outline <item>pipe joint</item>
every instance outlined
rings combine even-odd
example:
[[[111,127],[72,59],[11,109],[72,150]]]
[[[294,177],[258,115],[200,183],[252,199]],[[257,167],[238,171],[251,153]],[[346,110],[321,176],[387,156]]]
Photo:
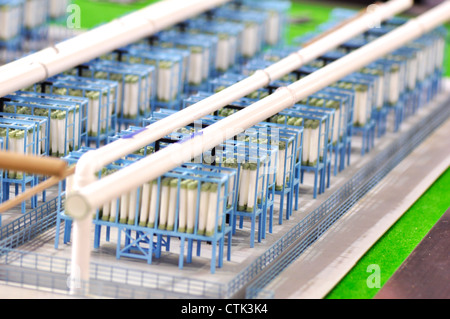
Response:
[[[291,107],[294,106],[297,101],[295,91],[288,87],[288,86],[285,86],[278,88],[275,92],[289,95],[291,102],[285,108]]]
[[[269,85],[272,81],[272,79],[270,73],[263,69],[262,69],[255,71],[254,75],[255,74],[257,75],[260,74],[264,75],[267,78],[266,85]]]
[[[102,168],[99,162],[97,154],[93,151],[89,151],[83,155],[80,159],[77,164],[75,173],[74,178],[74,190],[81,188],[95,181],[96,179],[96,172]]]

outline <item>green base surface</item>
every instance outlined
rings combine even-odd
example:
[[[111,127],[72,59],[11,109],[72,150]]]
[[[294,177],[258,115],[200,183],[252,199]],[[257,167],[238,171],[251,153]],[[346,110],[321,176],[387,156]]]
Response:
[[[366,281],[371,272],[367,272],[368,266],[375,264],[380,267],[381,277],[381,288],[406,259],[414,249],[426,235],[450,206],[450,168],[440,177],[379,240],[359,261],[340,283],[325,297],[328,299],[369,299],[374,297],[380,288],[368,288]]]

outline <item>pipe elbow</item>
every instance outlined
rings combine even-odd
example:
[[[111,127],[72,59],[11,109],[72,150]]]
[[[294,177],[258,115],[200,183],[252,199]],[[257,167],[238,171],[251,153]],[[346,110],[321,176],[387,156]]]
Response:
[[[76,166],[74,180],[74,190],[77,190],[95,181],[96,179],[96,172],[101,168],[97,157],[95,151],[89,151],[81,156]]]

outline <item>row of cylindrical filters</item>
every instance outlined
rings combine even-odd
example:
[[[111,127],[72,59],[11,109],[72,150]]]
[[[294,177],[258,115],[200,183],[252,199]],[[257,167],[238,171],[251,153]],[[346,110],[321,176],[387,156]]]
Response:
[[[86,128],[89,138],[89,146],[93,141],[96,146],[101,145],[107,137],[116,132],[118,127],[125,127],[132,124],[139,125],[142,119],[150,116],[152,110],[159,106],[172,107],[175,103],[179,103],[182,96],[189,93],[186,83],[196,86],[201,83],[192,80],[192,74],[201,70],[203,82],[209,79],[212,75],[217,74],[218,67],[213,67],[215,57],[219,54],[218,41],[219,37],[224,41],[224,33],[236,33],[234,29],[242,31],[242,26],[237,23],[229,22],[234,28],[225,26],[217,22],[204,20],[193,20],[192,24],[196,26],[192,31],[195,35],[187,32],[169,31],[161,34],[152,46],[145,44],[136,44],[80,66],[76,69],[68,71],[68,75],[56,76],[25,90],[52,94],[85,97],[89,99],[87,111],[88,123]],[[233,52],[234,60],[228,67],[237,64],[240,54]],[[235,40],[239,42],[243,35],[237,34]],[[210,34],[196,34],[208,30]],[[108,61],[112,59],[128,62]],[[194,61],[203,62],[200,66]]]
[[[317,167],[316,175],[320,174],[319,167],[323,167],[323,161],[332,154],[333,139],[332,135],[334,123],[341,121],[348,122],[348,112],[352,102],[350,93],[340,94],[335,89],[333,93],[325,91],[317,94],[311,101],[310,105],[298,105],[281,113],[265,122],[237,136],[235,140],[228,141],[213,151],[193,160],[199,164],[226,166],[236,170],[237,181],[235,213],[241,212],[249,215],[264,216],[267,211],[273,211],[273,194],[278,193],[283,197],[293,190],[295,182],[299,183],[302,164],[302,157],[309,160],[303,161],[303,166],[307,165]],[[167,225],[165,216],[174,215],[166,212],[166,205],[156,209],[155,202],[149,206],[141,202],[142,197],[137,197],[137,191],[125,195],[102,208],[100,216],[106,221],[145,227],[155,227],[155,215],[160,212],[163,219],[159,225]],[[218,115],[212,115],[204,118],[198,123],[182,128],[163,139],[141,150],[136,156],[146,156],[161,148],[188,138],[203,128],[222,118],[221,113],[226,112],[226,108],[218,111]],[[144,122],[145,126],[176,112],[174,110],[162,109]],[[118,138],[126,138],[139,131],[141,127],[131,127],[108,139],[110,143]],[[239,154],[252,154],[254,163],[243,162],[237,166]],[[243,99],[238,102],[244,107],[251,104],[251,99]],[[170,183],[167,178],[158,185],[170,188]],[[338,115],[338,121],[335,121],[336,109],[344,111]],[[279,213],[282,217],[284,206],[280,205]],[[150,222],[142,223],[142,216]],[[343,129],[341,134],[346,135],[347,129]],[[155,190],[157,186],[153,184],[151,189]],[[168,225],[171,232],[173,223]],[[263,231],[264,227],[259,227],[258,231]],[[251,237],[251,245],[255,239]],[[290,201],[286,207],[291,206]],[[149,213],[145,211],[150,207]],[[177,186],[175,180],[173,186]],[[147,192],[149,186],[145,186]],[[183,187],[188,186],[187,182]]]
[[[0,0],[0,64],[7,63],[27,55],[31,52],[35,51],[71,36],[75,33],[74,29],[68,29],[62,23],[67,17],[71,10],[68,6],[71,2],[68,0]]]
[[[345,80],[352,79],[359,79],[359,84],[355,89],[356,93],[355,114],[353,118],[355,125],[364,127],[373,110],[379,110],[385,106],[395,106],[401,98],[402,93],[412,91],[432,77],[439,78],[442,74],[445,40],[445,29],[439,28],[412,43],[365,67],[361,71],[343,79],[332,86],[350,90],[353,86]],[[347,53],[368,43],[369,39],[361,39],[357,38],[343,44],[336,50],[327,53],[308,65],[301,68],[294,74],[287,75],[280,80],[270,85],[278,87],[286,85],[317,70],[327,64],[342,57]],[[291,53],[295,48],[284,48],[271,50],[252,60],[243,67],[242,74],[248,75],[255,71],[268,66],[273,62],[281,59]],[[241,79],[228,74],[225,78],[221,78],[211,82],[210,91],[216,91]],[[385,27],[376,31],[375,35],[379,36],[387,32],[391,28]],[[309,37],[304,37],[298,40],[301,43],[307,41]],[[374,31],[368,30],[369,35]],[[257,99],[262,97],[256,95]]]
[[[82,145],[87,145],[87,133],[86,133],[88,106],[88,99],[83,97],[55,95],[23,91],[3,97],[1,101],[3,111],[1,114],[0,124],[3,129],[1,134],[5,140],[5,149],[19,153],[34,155],[44,155],[63,156],[67,154],[72,150],[76,150]]]
[[[281,193],[287,189],[293,189],[295,177],[299,177],[302,154],[302,136],[304,127],[303,123],[308,122],[305,129],[312,130],[312,135],[318,146],[328,133],[319,133],[323,127],[320,123],[327,129],[332,121],[328,120],[334,115],[334,110],[329,111],[323,108],[308,106],[299,106],[299,109],[294,109],[285,112],[283,123],[279,121],[266,122],[237,136],[236,140],[231,140],[198,158],[192,160],[198,164],[223,166],[235,169],[237,178],[236,201],[235,213],[244,213],[244,216],[264,216],[268,210],[273,210],[273,202],[274,194],[278,192],[284,197],[287,193]],[[182,128],[163,139],[141,150],[136,156],[143,156],[148,155],[159,149],[181,141],[195,134],[197,129],[213,123],[221,118],[220,116],[210,116],[203,119],[201,124],[196,123],[191,127]],[[131,220],[126,218],[130,207],[125,204],[126,197],[123,196],[120,200],[123,205],[115,205],[112,221],[126,223]],[[140,127],[130,127],[108,141],[113,141],[118,138],[126,138],[141,129]],[[163,109],[146,122],[146,125],[171,114],[175,111]],[[239,162],[239,154],[253,155],[253,163]],[[102,211],[102,217],[110,216],[111,206],[105,206]],[[135,219],[136,214],[133,209],[131,224],[137,223]],[[281,204],[279,214],[283,216],[283,208]],[[136,209],[139,205],[134,202],[132,208]],[[127,195],[136,199],[135,193]],[[150,218],[152,228],[154,219]],[[259,227],[258,231],[262,231],[264,227]],[[251,238],[251,245],[255,238]],[[148,216],[154,216],[154,212]]]
[[[49,22],[49,20],[57,20],[66,16],[67,12],[68,0],[0,0],[0,41],[4,40],[8,40],[20,35],[26,30],[30,30],[43,25]]]
[[[259,209],[255,203],[263,204],[267,201],[260,196],[267,196],[271,189],[281,192],[291,181],[294,164],[301,150],[301,140],[302,128],[300,127],[295,130],[290,130],[268,123],[247,131],[238,136],[233,140],[228,141],[213,150],[193,159],[192,162],[213,165],[223,165],[237,169],[237,163],[241,164],[240,168],[244,173],[238,175],[238,185],[242,185],[237,194],[238,202],[237,211],[252,213]],[[182,142],[184,139],[188,139],[198,131],[196,127],[185,127],[169,135],[165,139],[155,142],[139,151],[139,155],[144,156],[150,155],[158,149],[166,147],[174,143]],[[244,160],[242,154],[249,154],[255,163],[259,161],[265,169],[257,171],[257,166]],[[150,124],[171,114],[169,109],[167,113],[158,113],[146,122]],[[140,128],[131,127],[110,140],[113,141],[118,138],[122,138]],[[203,119],[203,125],[211,124],[220,119],[218,116]],[[263,173],[267,174],[262,182],[258,182],[258,190],[254,181],[261,179]],[[249,177],[255,174],[255,178]]]
[[[335,161],[339,155],[338,149],[351,142],[354,111],[358,102],[356,98],[361,81],[355,77],[348,77],[339,83],[345,84],[345,88],[339,87],[329,87],[310,96],[306,99],[268,119],[272,123],[294,126],[301,125],[304,129],[302,159],[302,166],[316,167],[316,173],[320,173],[319,166],[331,160],[332,153],[335,152]],[[190,97],[184,101],[185,108],[199,101],[219,90],[228,83],[238,81],[243,75],[227,74],[212,81],[211,92],[207,93],[202,92]],[[228,116],[260,99],[269,94],[270,89],[264,88],[218,111],[217,114],[221,116]],[[304,115],[308,114],[313,117],[298,120],[295,114]],[[280,82],[273,82],[275,89]]]
[[[164,83],[170,80],[173,82],[163,84],[157,94],[158,100],[162,103],[170,102],[174,103],[178,101],[185,88],[196,88],[207,80],[213,72],[223,72],[236,65],[244,57],[252,57],[266,46],[279,44],[286,28],[286,17],[289,6],[289,1],[265,1],[261,3],[249,0],[238,6],[232,3],[219,8],[186,22],[179,26],[160,33],[151,37],[150,42],[153,47],[164,48],[168,50],[149,52],[124,56],[112,53],[108,54],[103,58],[128,60],[156,65],[158,69],[161,68],[160,82]],[[119,50],[149,51],[149,47],[136,44]]]
[[[439,27],[363,68],[360,73],[371,76],[376,80],[373,98],[373,104],[369,109],[358,105],[354,119],[356,125],[362,126],[368,121],[364,114],[371,116],[374,112],[378,112],[384,107],[396,107],[404,101],[405,95],[419,92],[425,87],[432,85],[442,77],[443,68],[445,57],[445,41],[447,32],[444,27]],[[370,29],[361,35],[342,44],[335,50],[327,53],[320,59],[323,64],[330,63],[384,35],[408,21],[404,18],[394,18],[385,22],[379,27]],[[323,25],[318,31],[325,29],[336,23],[337,18],[348,17],[349,11],[343,15],[342,10],[335,10],[332,14],[331,21]],[[311,35],[294,40],[301,45],[308,39]],[[423,101],[418,97],[418,103],[424,104],[429,98]],[[317,69],[306,70],[305,75],[315,71]]]
[[[236,209],[236,190],[239,188],[237,174],[245,175],[245,180],[255,190],[258,182],[262,184],[264,174],[260,173],[266,166],[248,154],[241,154],[243,163],[238,164],[236,156],[231,162],[229,157],[220,165],[208,165],[197,163],[186,163],[156,179],[144,184],[131,192],[109,202],[96,211],[94,218],[96,245],[100,245],[101,227],[117,229],[119,235],[124,231],[134,238],[133,242],[134,250],[125,248],[127,254],[123,253],[123,244],[118,236],[116,254],[118,258],[125,255],[128,257],[142,259],[142,253],[147,254],[151,257],[155,253],[156,258],[161,254],[153,249],[155,237],[159,247],[165,241],[169,242],[171,237],[181,237],[192,240],[212,242],[214,246],[219,245],[219,266],[222,262],[224,245],[226,236],[228,236],[228,257],[230,257],[231,239],[235,217],[234,213]],[[120,160],[106,167],[98,174],[99,178],[103,177],[134,162],[143,156],[134,156],[130,155],[126,159]],[[72,152],[70,156],[64,158],[70,163],[75,163],[89,149],[83,148],[78,152]],[[70,218],[64,213],[64,207],[59,206],[57,217],[59,223],[63,218],[70,226]],[[71,190],[73,179],[73,175],[65,181],[65,192],[60,193],[61,197]],[[65,242],[70,240],[70,227],[65,227],[64,234]],[[212,252],[211,259],[211,272],[214,272],[216,255]],[[166,245],[166,250],[173,250],[173,246]],[[59,233],[57,230],[55,244],[57,245]],[[153,235],[148,237],[149,231]],[[259,198],[263,195],[260,191]]]
[[[109,226],[115,223],[170,232],[179,232],[202,236],[211,237],[225,229],[226,215],[232,218],[237,206],[236,195],[237,189],[247,189],[246,198],[247,210],[253,205],[262,204],[264,175],[263,171],[268,169],[268,161],[266,157],[255,158],[249,154],[249,150],[244,148],[247,154],[229,153],[219,165],[210,165],[198,163],[187,163],[153,181],[147,183],[127,194],[106,204],[96,212],[95,220]],[[142,157],[140,156],[130,156],[104,169],[99,174],[99,178],[104,177]],[[87,149],[83,148],[78,152],[74,152],[64,159],[74,164]],[[70,192],[73,176],[66,179],[66,186],[65,193]],[[239,184],[239,173],[243,182]]]
[[[141,106],[151,104],[152,67],[143,68],[139,65],[133,65],[121,62],[96,61],[79,70],[83,75],[91,78],[86,79],[74,76],[61,76],[35,86],[34,91],[71,96],[86,96],[89,102],[86,109],[87,125],[78,119],[83,118],[82,108],[76,107],[80,111],[65,111],[58,108],[48,111],[37,109],[32,114],[28,106],[6,107],[5,112],[38,116],[49,116],[49,143],[43,143],[42,133],[34,141],[42,146],[34,148],[36,153],[53,155],[64,156],[72,149],[76,149],[84,140],[85,127],[89,138],[88,146],[93,140],[97,146],[110,135],[116,132],[116,113],[125,122],[129,119],[134,119],[137,113],[145,117],[149,117],[150,109],[144,110]],[[413,48],[402,49],[383,59],[364,68],[360,74],[348,77],[335,85],[340,89],[355,90],[355,111],[353,115],[353,123],[357,126],[364,126],[370,117],[384,105],[393,105],[398,101],[401,90],[411,89],[432,76],[438,79],[442,71],[442,31],[438,30],[417,41]],[[311,65],[301,68],[296,77],[308,74],[327,62],[342,56],[342,48],[356,47],[356,40],[342,46],[341,51],[328,53]],[[243,73],[248,74],[269,61],[281,58],[291,50],[271,50],[262,58],[254,59],[244,67]],[[234,83],[244,77],[239,75],[226,74],[223,76],[212,80],[209,84],[210,91],[216,92],[227,85]],[[337,142],[338,136],[342,139],[345,129],[345,119],[338,121],[340,109],[336,107],[336,114],[333,129],[333,143]],[[304,151],[311,159],[304,159],[305,163],[314,163],[315,151],[308,152],[309,144],[306,140]],[[260,99],[268,94],[268,90],[264,89],[248,97],[253,100]],[[282,80],[273,83],[272,87],[285,85],[293,76],[289,75]],[[418,65],[423,65],[427,61],[434,61],[420,72],[414,72]],[[41,128],[39,132],[46,132],[45,128]],[[425,59],[422,57],[435,57],[432,59]],[[11,143],[6,142],[7,149]],[[25,101],[34,104],[35,101]],[[413,50],[418,54],[412,55]],[[377,34],[384,33],[379,30]],[[45,144],[49,149],[47,153]]]
[[[89,62],[67,72],[4,97],[2,101],[4,117],[20,121],[27,125],[35,126],[33,136],[30,135],[31,129],[17,128],[5,120],[2,133],[5,137],[5,149],[25,154],[48,155],[62,157],[84,145],[98,147],[106,142],[108,137],[131,124],[140,125],[143,118],[148,118],[157,105],[170,107],[191,91],[188,87],[199,86],[195,73],[201,70],[202,83],[218,72],[224,71],[241,62],[246,50],[242,45],[249,42],[246,26],[260,27],[260,22],[277,17],[277,40],[272,37],[261,39],[262,32],[258,28],[259,50],[265,45],[280,41],[287,7],[285,3],[274,3],[267,1],[255,12],[241,8],[228,7],[189,22],[190,27],[181,31],[171,30],[162,33],[151,39],[152,46],[142,43],[136,44]],[[22,177],[22,175],[11,172],[8,177]],[[236,15],[240,17],[233,19],[229,18]]]

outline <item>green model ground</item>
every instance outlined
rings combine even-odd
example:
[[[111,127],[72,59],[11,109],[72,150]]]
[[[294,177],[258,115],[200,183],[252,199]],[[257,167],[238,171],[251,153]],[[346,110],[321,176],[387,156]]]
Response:
[[[432,227],[450,206],[450,168],[433,184],[430,188],[366,254],[349,273],[326,298],[333,299],[349,298],[356,299],[373,298],[379,289],[367,287],[366,281],[368,276],[367,267],[372,264],[380,265],[382,285],[384,284],[424,237]],[[144,0],[128,5],[111,3],[103,1],[77,0],[73,1],[81,7],[81,27],[86,28],[91,28],[157,1],[153,0]],[[315,3],[303,1],[296,1],[292,6],[290,13],[292,18],[306,17],[310,19],[309,22],[296,25],[291,24],[287,36],[290,43],[297,36],[313,30],[320,24],[327,20],[332,7]],[[447,47],[449,53],[450,34],[446,41]],[[450,76],[450,68],[446,67],[446,75]],[[450,32],[450,25],[446,27]]]
[[[445,173],[415,202],[395,225],[385,233],[379,241],[363,256],[357,264],[347,275],[329,294],[326,298],[335,299],[357,299],[370,298],[374,297],[379,290],[378,288],[369,288],[366,282],[372,271],[368,272],[369,265],[377,265],[380,267],[381,279],[381,287],[405,260],[450,206],[450,168]]]

